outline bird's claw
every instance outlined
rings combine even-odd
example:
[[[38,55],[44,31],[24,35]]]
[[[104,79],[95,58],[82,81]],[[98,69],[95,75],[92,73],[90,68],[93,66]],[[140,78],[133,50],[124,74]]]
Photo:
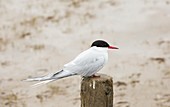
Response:
[[[99,75],[95,75],[95,74],[90,77],[95,78],[99,78],[101,76]]]

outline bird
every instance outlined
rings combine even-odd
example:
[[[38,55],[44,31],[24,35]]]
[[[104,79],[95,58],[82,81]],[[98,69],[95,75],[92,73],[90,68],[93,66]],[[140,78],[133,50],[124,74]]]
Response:
[[[79,75],[83,77],[98,77],[95,74],[104,67],[104,66],[108,61],[108,50],[111,49],[118,49],[117,47],[109,45],[105,40],[96,40],[90,45],[92,46],[88,49],[79,54],[76,58],[71,61],[63,66],[63,69],[62,69],[57,72],[49,74],[45,76],[40,77],[36,77],[25,79],[25,81],[40,81],[32,86],[42,85],[40,84],[46,84],[53,81],[63,78],[75,75]]]

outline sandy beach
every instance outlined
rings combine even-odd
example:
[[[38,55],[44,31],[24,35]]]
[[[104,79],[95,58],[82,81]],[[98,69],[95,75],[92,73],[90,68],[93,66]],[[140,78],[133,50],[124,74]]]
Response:
[[[66,78],[35,88],[29,87],[36,82],[25,82],[21,80],[31,77],[41,76],[61,70],[64,64],[67,63],[73,59],[81,52],[89,48],[92,42],[97,39],[103,39],[116,46],[119,47],[119,50],[109,51],[109,60],[107,64],[100,72],[101,73],[109,75],[113,77],[114,87],[114,107],[170,107],[170,0],[88,0],[31,0],[27,1],[19,0],[0,0],[0,82],[0,107],[69,107],[80,107],[80,88],[81,76],[75,76]]]

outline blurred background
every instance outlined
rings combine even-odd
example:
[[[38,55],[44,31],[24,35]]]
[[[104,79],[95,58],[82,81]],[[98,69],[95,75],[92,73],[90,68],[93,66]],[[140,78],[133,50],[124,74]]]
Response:
[[[0,88],[0,106],[3,107],[66,107],[80,107],[80,88],[81,76],[76,76],[67,78],[56,81],[46,85],[41,86],[37,88],[29,88],[33,83],[20,81],[29,77],[33,77],[45,75],[62,69],[63,65],[76,57],[81,52],[89,48],[92,42],[97,39],[103,39],[115,46],[119,47],[119,50],[109,51],[109,59],[108,64],[99,72],[112,76],[114,83],[114,107],[170,107],[170,0],[31,0],[27,1],[23,0],[0,0]]]

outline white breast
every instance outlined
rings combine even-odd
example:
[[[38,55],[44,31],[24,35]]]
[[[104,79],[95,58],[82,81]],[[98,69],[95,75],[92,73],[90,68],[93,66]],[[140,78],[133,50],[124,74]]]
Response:
[[[74,74],[76,73],[77,74],[84,76],[90,76],[94,74],[100,70],[105,64],[108,60],[108,53],[106,49],[107,48],[103,48],[91,47],[91,48],[83,52],[77,56],[74,60],[69,63],[64,65],[64,69],[62,69],[70,72]]]

